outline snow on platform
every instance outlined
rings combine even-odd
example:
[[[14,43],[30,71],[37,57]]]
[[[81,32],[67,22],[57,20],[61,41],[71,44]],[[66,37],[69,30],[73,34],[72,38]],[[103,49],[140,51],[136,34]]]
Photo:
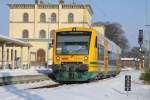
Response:
[[[144,85],[142,81],[139,80],[140,72],[141,71],[132,70],[128,71],[124,71],[120,73],[121,74],[113,78],[101,80],[97,82],[81,84],[66,85],[58,87],[53,88],[33,89],[26,89],[29,88],[50,83],[53,81],[46,81],[42,83],[34,83],[18,85],[13,85],[0,87],[0,100],[150,100],[150,85]],[[133,91],[129,92],[129,96],[127,96],[125,91],[124,90],[124,79],[125,75],[131,75],[132,77],[132,90]]]
[[[14,76],[19,76],[32,75],[41,75],[52,72],[52,70],[51,69],[43,68],[33,68],[29,69],[13,69],[15,70],[10,69],[0,70],[0,77]]]

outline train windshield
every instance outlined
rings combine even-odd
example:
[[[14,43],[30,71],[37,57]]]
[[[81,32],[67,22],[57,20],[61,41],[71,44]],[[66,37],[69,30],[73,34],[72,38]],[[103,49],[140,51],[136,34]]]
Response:
[[[92,32],[58,32],[56,36],[56,51],[57,55],[84,55],[88,54],[89,50],[90,41],[91,33]]]

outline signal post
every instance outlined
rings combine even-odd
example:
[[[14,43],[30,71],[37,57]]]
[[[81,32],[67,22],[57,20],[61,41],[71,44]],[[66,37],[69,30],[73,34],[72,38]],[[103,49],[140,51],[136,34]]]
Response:
[[[138,42],[140,46],[140,50],[139,48],[140,53],[139,58],[140,56],[139,67],[140,69],[144,69],[144,53],[142,49],[143,39],[143,30],[139,30]]]

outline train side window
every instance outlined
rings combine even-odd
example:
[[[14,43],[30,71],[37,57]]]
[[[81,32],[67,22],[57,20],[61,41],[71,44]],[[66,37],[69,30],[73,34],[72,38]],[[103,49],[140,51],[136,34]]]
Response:
[[[103,62],[104,58],[104,46],[100,45],[100,60],[102,60]]]
[[[96,35],[95,44],[95,48],[97,48],[97,37]]]
[[[108,51],[108,56],[109,60],[108,58],[109,61],[108,61],[110,65],[112,65],[113,59],[112,57],[113,53],[112,51]]]
[[[98,60],[100,60],[100,45],[98,45]]]

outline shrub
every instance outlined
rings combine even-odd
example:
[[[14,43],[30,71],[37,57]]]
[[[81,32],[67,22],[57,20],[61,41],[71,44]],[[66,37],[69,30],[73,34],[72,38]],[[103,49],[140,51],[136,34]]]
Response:
[[[140,78],[141,79],[145,81],[146,82],[150,83],[150,69],[146,69],[144,72],[144,74],[143,72]]]

